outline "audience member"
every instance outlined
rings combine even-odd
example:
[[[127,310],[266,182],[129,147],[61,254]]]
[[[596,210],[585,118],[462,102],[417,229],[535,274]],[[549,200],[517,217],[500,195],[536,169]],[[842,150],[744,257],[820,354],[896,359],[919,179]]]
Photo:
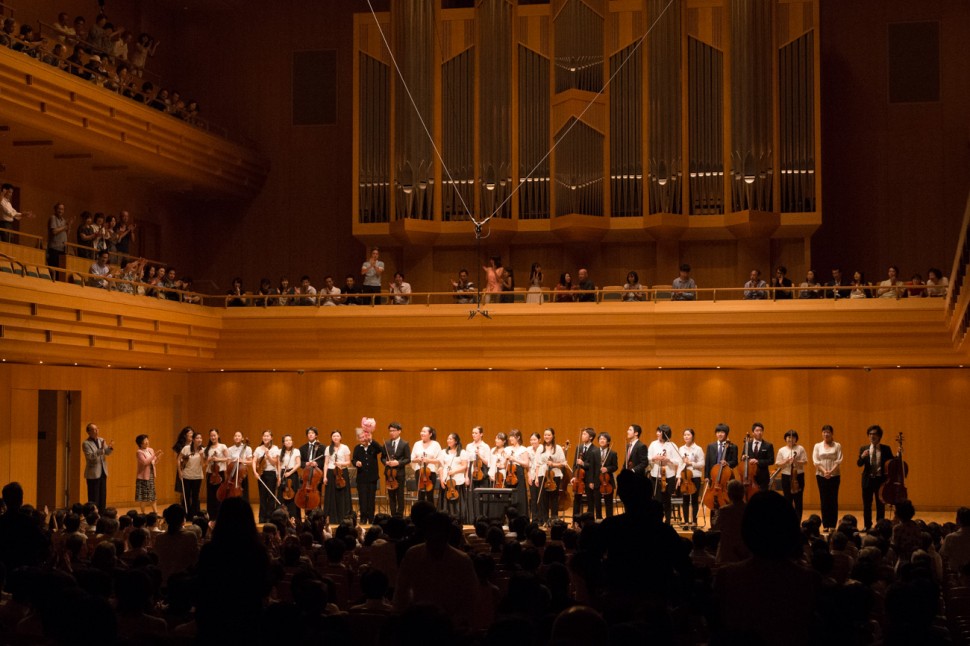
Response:
[[[394,275],[393,281],[390,287],[390,303],[394,305],[405,305],[410,304],[411,296],[411,285],[404,281],[404,274],[397,271]]]
[[[597,288],[593,282],[589,277],[587,269],[583,268],[580,268],[577,273],[579,282],[578,286],[578,290],[585,292],[578,295],[576,299],[579,302],[596,302],[596,296],[595,291]]]
[[[696,283],[690,275],[692,269],[690,264],[684,263],[679,266],[679,274],[672,282],[671,286],[673,290],[695,290],[697,287]],[[696,292],[692,291],[674,291],[672,294],[672,300],[676,300],[680,301],[687,300],[696,300]]]
[[[630,302],[646,300],[646,293],[639,281],[638,273],[634,271],[630,271],[627,275],[626,282],[623,287],[622,300]]]
[[[744,285],[743,299],[748,300],[762,300],[767,298],[767,293],[765,289],[767,286],[766,282],[760,278],[761,272],[757,268],[750,271],[749,279]]]

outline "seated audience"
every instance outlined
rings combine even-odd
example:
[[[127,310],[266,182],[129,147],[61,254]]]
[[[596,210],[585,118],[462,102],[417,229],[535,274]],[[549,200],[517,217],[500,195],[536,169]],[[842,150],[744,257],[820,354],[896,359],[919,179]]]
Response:
[[[406,305],[410,303],[411,295],[411,285],[404,281],[404,274],[398,271],[394,276],[393,281],[390,285],[389,289],[391,296],[390,303],[394,305]]]
[[[695,290],[697,287],[696,283],[690,275],[691,271],[691,264],[684,263],[679,266],[679,274],[672,282],[671,286],[673,290]],[[672,300],[696,300],[696,292],[692,291],[674,291],[671,296]]]
[[[762,300],[767,298],[767,293],[765,289],[767,285],[765,281],[761,279],[761,272],[757,268],[750,271],[749,279],[744,285],[743,299],[748,300]]]

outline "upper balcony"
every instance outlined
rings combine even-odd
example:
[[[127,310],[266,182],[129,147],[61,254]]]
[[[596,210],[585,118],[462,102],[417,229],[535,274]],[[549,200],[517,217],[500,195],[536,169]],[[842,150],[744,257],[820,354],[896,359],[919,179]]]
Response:
[[[172,187],[183,192],[246,199],[258,194],[267,176],[270,162],[254,148],[211,133],[23,54],[0,47],[0,129],[16,134],[11,146],[51,146],[55,155],[88,155],[95,167],[122,170],[126,169],[169,181]]]

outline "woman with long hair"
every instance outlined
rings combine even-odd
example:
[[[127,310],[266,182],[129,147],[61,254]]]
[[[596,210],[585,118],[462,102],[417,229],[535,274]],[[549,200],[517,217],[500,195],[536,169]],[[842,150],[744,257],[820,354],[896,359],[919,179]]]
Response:
[[[559,488],[563,475],[562,468],[566,466],[566,458],[563,448],[556,443],[554,429],[550,427],[543,432],[542,444],[537,453],[537,473],[539,480],[540,495],[538,513],[540,522],[547,525],[558,517]],[[556,485],[554,489],[546,483],[552,478]]]
[[[543,274],[541,266],[538,262],[534,262],[531,267],[530,274],[528,292],[526,296],[526,303],[542,303],[542,292]]]
[[[438,506],[443,511],[465,523],[465,514],[467,495],[466,475],[468,464],[467,454],[462,449],[460,438],[456,433],[449,433],[446,439],[446,447],[439,453],[438,462],[438,482],[440,486]],[[457,495],[449,498],[452,487]]]
[[[195,431],[191,426],[185,426],[180,430],[175,442],[172,447],[172,451],[175,453],[176,465],[176,470],[175,491],[181,499],[183,490],[182,483],[182,479],[180,475],[179,462],[184,447],[191,444]]]
[[[509,448],[508,448],[509,456],[505,480],[506,487],[514,489],[511,506],[515,507],[521,514],[526,514],[528,510],[528,470],[531,463],[529,448],[522,445],[522,435],[518,429],[511,429],[508,435]],[[509,477],[514,474],[514,478]],[[510,480],[514,480],[514,485]]]
[[[529,514],[532,521],[537,522],[539,517],[538,506],[541,493],[540,482],[538,471],[538,454],[542,441],[542,436],[538,433],[531,433],[529,439],[530,444],[523,456],[523,464],[528,463],[526,467],[527,474]]]
[[[351,499],[348,468],[351,460],[350,449],[342,443],[342,434],[338,429],[331,432],[331,442],[324,452],[326,467],[324,473],[325,500],[324,513],[330,524],[340,523],[351,510]],[[344,482],[342,488],[337,480]]]
[[[200,494],[202,481],[204,474],[204,455],[202,447],[203,437],[201,433],[194,432],[191,442],[182,448],[178,466],[183,485],[183,491],[187,517],[191,519],[200,513]]]
[[[224,479],[226,470],[226,463],[228,459],[228,447],[220,441],[220,431],[213,427],[209,432],[209,440],[204,450],[204,456],[206,467],[206,474],[207,512],[210,520],[215,520],[219,514],[220,502],[217,495],[218,489]]]
[[[301,482],[300,478],[301,456],[299,449],[295,447],[292,435],[287,434],[282,437],[282,446],[279,458],[280,480],[278,496],[292,519],[293,517],[299,524],[302,520],[302,514],[300,508],[295,505],[295,492],[299,491]],[[286,498],[287,482],[294,493],[294,497],[289,499]]]
[[[573,302],[574,298],[572,294],[565,292],[570,292],[574,289],[571,276],[567,271],[561,274],[558,284],[554,287],[555,295],[555,302]]]
[[[412,468],[415,472],[415,477],[419,484],[421,480],[420,471],[426,467],[430,473],[429,478],[432,488],[429,492],[418,486],[417,499],[434,503],[434,486],[437,482],[437,473],[439,462],[439,455],[441,451],[441,446],[436,440],[436,432],[434,428],[429,426],[423,426],[420,432],[419,439],[412,448],[411,463]]]
[[[264,430],[261,437],[261,444],[253,451],[253,474],[262,482],[258,484],[259,508],[259,523],[269,523],[271,513],[277,508],[276,499],[274,498],[278,483],[278,470],[280,449],[273,444],[272,430]]]

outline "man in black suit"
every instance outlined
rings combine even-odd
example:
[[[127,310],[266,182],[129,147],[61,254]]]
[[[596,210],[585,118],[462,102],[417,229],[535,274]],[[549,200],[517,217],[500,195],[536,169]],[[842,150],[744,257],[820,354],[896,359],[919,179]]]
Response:
[[[719,464],[733,468],[737,467],[738,461],[738,447],[727,439],[731,430],[728,425],[721,423],[715,427],[716,441],[711,443],[707,446],[705,464],[705,478],[710,479],[712,470],[715,467]]]
[[[624,467],[627,470],[631,470],[638,475],[645,476],[649,461],[648,454],[648,447],[640,441],[642,430],[641,426],[636,424],[632,424],[628,427],[626,436],[627,438]]]
[[[755,481],[761,491],[765,491],[769,489],[770,467],[774,464],[775,456],[773,445],[763,439],[764,427],[760,422],[754,422],[752,426],[751,439],[747,441],[745,447],[748,459],[757,461],[757,471],[755,475]],[[741,469],[745,468],[742,462]]]
[[[305,474],[308,467],[322,470],[324,467],[324,446],[317,441],[318,431],[316,427],[310,426],[305,431],[307,442],[301,446],[299,450],[301,459],[301,468]],[[322,482],[322,476],[320,480],[321,485],[318,485],[318,492],[321,492]],[[323,499],[322,494],[320,498],[322,506]],[[306,510],[308,516],[312,510]]]
[[[889,460],[894,459],[890,446],[880,443],[884,433],[879,425],[872,425],[866,430],[870,443],[861,447],[859,451],[858,466],[863,467],[862,480],[863,513],[865,529],[870,529],[872,525],[872,502],[875,497],[876,509],[876,520],[882,520],[885,515],[885,506],[879,495],[879,490],[886,478],[885,466]]]
[[[826,290],[825,296],[828,298],[848,298],[851,293],[851,289],[849,288],[850,282],[847,278],[844,278],[840,268],[837,267],[832,269],[832,280],[826,283],[826,286],[837,289]]]
[[[406,488],[406,466],[411,462],[411,452],[408,442],[399,438],[403,427],[397,422],[391,422],[388,426],[389,439],[385,443],[385,451],[382,455],[382,461],[386,468],[393,468],[397,470],[396,479],[398,485],[396,489],[387,489],[391,516],[404,516],[404,500]]]
[[[602,518],[602,506],[605,501],[606,517],[613,517],[613,503],[616,484],[615,475],[618,469],[618,454],[610,448],[611,437],[608,433],[602,432],[597,437],[597,446],[592,449],[590,457],[590,470],[594,475],[595,480],[592,486],[591,494],[597,519]],[[601,474],[608,474],[610,485],[614,489],[608,493],[603,493],[600,478]]]
[[[596,451],[593,442],[596,432],[591,428],[584,428],[581,432],[581,444],[578,448],[573,469],[574,477],[578,469],[583,468],[585,473],[584,482],[585,495],[576,495],[574,490],[573,519],[578,518],[582,511],[584,497],[587,504],[587,512],[593,513],[595,508],[592,485],[597,481],[598,466],[594,463]]]
[[[360,437],[361,442],[353,449],[352,462],[356,468],[356,484],[358,493],[359,509],[359,521],[363,524],[369,524],[374,521],[376,492],[379,483],[379,461],[384,462],[385,451],[381,445],[373,441],[372,434],[368,428],[363,428]]]

